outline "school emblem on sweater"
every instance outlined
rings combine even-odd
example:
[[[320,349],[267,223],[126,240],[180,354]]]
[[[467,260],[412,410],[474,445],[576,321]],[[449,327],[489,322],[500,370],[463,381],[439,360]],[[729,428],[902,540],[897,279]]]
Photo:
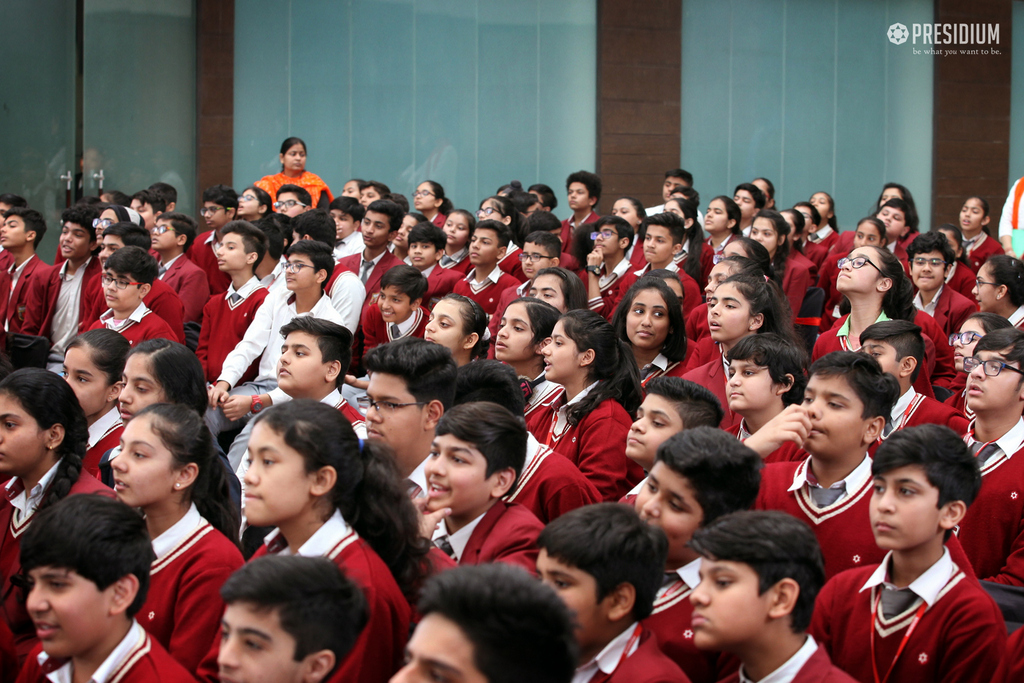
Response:
[[[928,655],[927,654],[922,652],[918,657],[918,660],[922,665],[927,663],[928,659]]]

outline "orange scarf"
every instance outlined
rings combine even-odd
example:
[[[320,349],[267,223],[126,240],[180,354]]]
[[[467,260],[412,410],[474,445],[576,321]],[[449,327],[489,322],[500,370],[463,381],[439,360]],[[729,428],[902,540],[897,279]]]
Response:
[[[325,182],[319,176],[305,170],[299,178],[293,178],[281,173],[264,177],[254,185],[269,193],[272,201],[276,201],[277,193],[281,187],[287,184],[297,185],[307,190],[311,196],[311,207],[317,207],[322,192],[327,194],[328,201],[333,201],[333,196]]]

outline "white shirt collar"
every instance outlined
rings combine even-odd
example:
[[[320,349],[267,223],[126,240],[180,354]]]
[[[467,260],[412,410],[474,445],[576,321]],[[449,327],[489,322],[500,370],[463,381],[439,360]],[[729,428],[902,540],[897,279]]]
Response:
[[[893,407],[891,414],[891,420],[894,425],[901,426],[899,423],[905,411],[918,394],[914,388],[910,387],[911,388],[899,398]]]
[[[421,275],[425,278],[429,278],[430,274],[438,267],[436,263],[421,271]]]
[[[483,284],[483,282],[488,281],[496,284],[503,273],[499,267],[496,264],[495,266],[483,281],[477,279],[477,269],[475,268],[468,274],[467,278],[472,282]]]
[[[337,509],[334,513],[295,553],[291,548],[286,546],[277,554],[285,556],[294,554],[305,557],[319,557],[326,556],[339,541],[350,532],[349,526]],[[264,539],[264,544],[268,546],[280,535],[280,529],[275,529]]]
[[[1012,326],[1017,327],[1024,319],[1024,304],[1015,310],[1009,317],[1008,320]]]
[[[426,495],[427,488],[427,484],[425,472],[425,466],[427,458],[424,458],[410,474],[407,479],[410,482],[416,485],[420,490],[420,495]]]
[[[164,269],[164,275],[168,271],[173,264],[183,256],[183,254],[179,254],[173,258],[165,264],[160,264],[160,267]]]
[[[131,627],[126,635],[111,652],[95,671],[90,679],[90,683],[106,683],[120,668],[133,651],[142,644],[147,636],[146,632],[140,624],[133,619]],[[72,661],[68,660],[64,665],[51,673],[47,674],[47,678],[53,683],[71,683],[73,679]],[[37,661],[41,667],[51,658],[42,650],[37,657]]]
[[[271,272],[260,281],[263,285],[269,286],[275,283],[284,271],[284,263],[279,262]]]
[[[140,302],[139,306],[130,314],[126,320],[120,321],[120,325],[116,324],[113,310],[109,309],[102,315],[100,319],[108,329],[119,331],[127,326],[127,322],[131,322],[136,323],[140,322],[149,310],[144,303]]]
[[[258,278],[253,276],[238,290],[235,289],[233,283],[229,287],[225,294],[224,298],[230,301],[231,295],[238,293],[243,300],[259,288],[262,284]]]
[[[897,245],[897,241],[892,241],[886,245],[886,247],[891,253],[895,254],[895,249]]]
[[[36,254],[32,254],[19,266],[12,262],[12,263],[8,270],[9,273],[16,278],[22,273],[26,265],[34,258],[36,258]]]
[[[871,470],[872,460],[866,453],[860,464],[846,477],[828,488],[838,488],[838,484],[845,484],[845,493],[838,499],[840,500],[857,491],[871,478]],[[791,492],[798,490],[805,485],[809,485],[808,476],[811,472],[811,457],[805,461],[805,466],[797,469],[792,484],[787,490]]]
[[[166,555],[199,526],[204,521],[194,503],[182,518],[152,541],[153,550],[158,560]]]
[[[777,669],[758,681],[758,683],[790,683],[795,680],[796,676],[817,650],[818,646],[813,637],[807,635],[804,644],[793,656]],[[742,664],[739,670],[739,683],[754,683],[747,676]]]
[[[913,303],[916,308],[930,315],[934,316],[937,304],[944,288],[944,283],[934,295],[930,303],[925,306],[920,290],[916,295]]]
[[[71,275],[71,280],[77,279],[83,276],[85,271],[92,259],[91,255],[78,269],[72,277]],[[67,271],[70,264],[70,260],[66,260],[60,269],[59,273],[62,281],[68,281],[67,276]]]
[[[944,547],[942,557],[908,586],[911,591],[923,600],[930,606],[934,605],[941,591],[956,571],[956,567],[952,559],[948,548]],[[886,589],[898,590],[896,586],[890,582],[888,572],[889,564],[894,552],[890,551],[861,588],[861,592],[882,584]]]
[[[332,392],[320,400],[321,403],[334,407],[338,406],[342,399],[342,397],[340,392],[336,387]]]
[[[1021,418],[1012,428],[1001,437],[995,440],[995,445],[998,446],[1007,459],[1013,456],[1024,444],[1024,418]],[[969,434],[971,441],[969,444],[977,441],[973,435],[973,422]]]
[[[416,313],[419,311],[414,310],[405,321],[398,323],[385,323],[388,325],[395,324],[398,328],[400,337],[406,336],[414,328],[416,324],[422,317]]]
[[[526,456],[523,467],[521,471],[525,471],[541,451],[545,447],[536,439],[532,433],[528,431],[527,434],[527,445]]]
[[[624,257],[615,267],[611,272],[599,278],[599,287],[603,288],[618,280],[621,276],[625,274],[632,264],[629,259]]]
[[[826,225],[826,226],[812,233],[816,239],[813,241],[819,241],[827,237],[833,233],[833,229],[830,225]]]
[[[680,578],[691,590],[696,588],[700,581],[700,577],[699,572],[701,564],[702,558],[698,558],[677,569],[676,572]]]
[[[452,547],[456,563],[462,558],[467,544],[473,532],[483,518],[487,513],[485,512],[457,531],[449,534],[446,521],[443,521],[437,526],[431,540],[447,537],[449,542]]]
[[[626,658],[633,653],[639,645],[639,638],[633,638],[634,632],[638,624],[633,623],[607,644],[603,650],[592,660],[577,668],[573,678],[573,683],[586,683],[599,671],[609,675],[614,673],[625,652]],[[624,651],[632,639],[632,644],[628,653]]]
[[[60,461],[54,464],[33,488],[29,491],[23,490],[9,501],[18,513],[17,520],[24,520],[37,510],[42,501],[45,492],[55,476]],[[5,491],[10,492],[15,485],[21,478],[13,477],[6,486]]]
[[[390,249],[385,249],[376,257],[369,262],[374,263],[374,267],[377,265],[385,254],[390,253]],[[365,258],[360,251],[360,268],[364,262],[366,262]]]
[[[116,403],[110,410],[95,421],[88,429],[88,448],[95,446],[103,436],[113,428],[120,425],[122,422],[119,409]]]

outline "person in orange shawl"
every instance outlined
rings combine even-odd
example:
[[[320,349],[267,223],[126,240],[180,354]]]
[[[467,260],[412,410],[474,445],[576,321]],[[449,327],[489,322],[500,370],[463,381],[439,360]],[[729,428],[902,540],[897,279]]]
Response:
[[[279,160],[282,165],[282,171],[274,175],[264,176],[254,185],[270,193],[272,201],[276,201],[277,192],[284,184],[293,184],[304,188],[310,193],[313,207],[318,208],[327,208],[332,200],[333,196],[327,185],[319,176],[305,170],[307,156],[306,145],[303,140],[297,137],[289,137],[282,143]]]

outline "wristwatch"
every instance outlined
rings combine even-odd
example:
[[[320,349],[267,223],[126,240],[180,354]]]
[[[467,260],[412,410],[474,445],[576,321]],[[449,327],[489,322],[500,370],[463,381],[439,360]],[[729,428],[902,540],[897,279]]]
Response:
[[[257,414],[265,407],[260,399],[259,395],[253,395],[251,398],[251,402],[250,413]]]
[[[588,265],[585,270],[590,273],[592,273],[596,275],[600,275],[600,266],[594,265]]]

